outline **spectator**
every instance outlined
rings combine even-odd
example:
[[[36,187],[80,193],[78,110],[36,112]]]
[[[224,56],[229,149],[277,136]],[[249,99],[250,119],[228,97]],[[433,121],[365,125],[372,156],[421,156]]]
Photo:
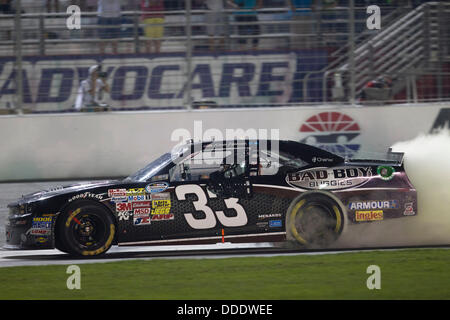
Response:
[[[14,14],[15,12],[15,10],[13,10],[12,1],[13,0],[0,0],[0,14]]]
[[[336,22],[337,17],[338,17],[337,13],[336,8],[338,4],[338,0],[322,0],[321,17],[321,32],[329,34],[324,37],[327,44],[336,45],[336,38],[333,34],[343,30],[337,30],[340,28]],[[342,28],[347,27],[342,25],[341,25]]]
[[[89,68],[89,74],[88,78],[82,81],[78,92],[77,99],[75,105],[75,110],[79,111],[83,108],[89,108],[101,106],[105,106],[100,102],[101,96],[103,91],[110,92],[109,86],[106,81],[106,74],[101,71],[101,65],[94,65]]]
[[[206,7],[210,11],[205,14],[205,21],[207,24],[206,28],[209,39],[209,46],[211,51],[213,51],[217,48],[216,46],[216,42],[218,43],[220,48],[224,49],[224,39],[226,28],[227,16],[225,12],[223,12],[224,8],[224,0],[205,0]]]
[[[291,24],[291,29],[295,35],[291,39],[291,48],[295,48],[299,49],[304,48],[312,48],[312,38],[314,31],[314,24],[315,20],[313,16],[313,10],[315,10],[316,0],[289,0],[289,5],[293,13],[293,20],[294,24]]]
[[[147,53],[151,53],[151,48],[153,45],[155,53],[159,53],[161,46],[161,39],[164,33],[164,0],[141,0],[141,11],[144,12],[141,17],[146,26],[144,29],[145,35],[149,40],[145,41]]]
[[[0,40],[6,40],[8,41],[12,39],[12,32],[13,24],[12,22],[7,20],[8,19],[0,19],[0,30],[4,31],[6,33],[0,32]],[[15,10],[12,5],[12,0],[0,0],[0,14],[15,14]]]
[[[98,19],[100,42],[100,53],[103,54],[105,53],[105,49],[108,42],[103,40],[111,40],[110,42],[112,45],[114,55],[118,53],[118,38],[120,38],[121,22],[121,0],[98,0]]]
[[[89,12],[92,12],[96,10],[97,6],[97,0],[85,0],[85,10]],[[83,10],[84,12],[84,9]]]
[[[175,10],[184,10],[185,6],[184,0],[164,0],[164,6],[168,11]]]
[[[235,12],[235,21],[239,23],[238,28],[238,36],[256,36],[260,34],[260,26],[254,22],[258,22],[258,19],[256,10],[262,8],[262,0],[234,0],[235,8],[252,10],[250,11],[245,11]],[[253,49],[257,48],[259,41],[258,37],[254,37],[252,40]],[[240,38],[239,41],[242,49],[247,43],[248,39]],[[250,23],[252,24],[245,24]]]

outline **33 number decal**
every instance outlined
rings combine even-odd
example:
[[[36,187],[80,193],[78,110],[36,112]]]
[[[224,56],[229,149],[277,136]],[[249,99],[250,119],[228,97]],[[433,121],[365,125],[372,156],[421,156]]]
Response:
[[[238,202],[239,199],[235,198],[229,198],[224,200],[227,208],[235,211],[237,215],[232,217],[226,216],[223,211],[214,212],[207,204],[207,196],[204,190],[198,185],[181,185],[175,188],[175,193],[179,201],[186,200],[186,194],[193,194],[197,196],[198,200],[192,202],[196,211],[200,211],[205,214],[205,218],[195,218],[192,213],[185,213],[185,217],[188,224],[195,229],[209,229],[215,227],[218,219],[221,224],[226,227],[237,227],[247,225],[248,219],[244,209]],[[217,196],[209,192],[207,193],[211,199]]]

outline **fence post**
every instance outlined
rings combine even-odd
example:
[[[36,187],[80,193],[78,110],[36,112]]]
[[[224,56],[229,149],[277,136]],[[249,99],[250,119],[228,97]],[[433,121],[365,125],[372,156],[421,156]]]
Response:
[[[355,101],[355,46],[354,40],[355,38],[355,21],[354,8],[355,10],[354,4],[354,0],[349,0],[349,51],[350,49],[349,56],[350,78],[350,104],[354,105]]]
[[[135,49],[135,53],[138,54],[140,53],[140,49],[139,28],[139,13],[136,11],[134,11],[133,18],[133,33]]]
[[[39,30],[40,42],[39,47],[40,55],[45,55],[45,20],[43,12],[39,17]]]
[[[186,89],[184,93],[184,104],[187,109],[192,109],[192,97],[191,93],[192,89],[192,81],[191,77],[192,69],[192,44],[191,40],[192,36],[191,17],[192,0],[186,0],[186,46]]]
[[[442,85],[443,83],[442,78],[442,74],[444,65],[443,61],[444,49],[445,48],[443,31],[444,33],[444,26],[448,25],[448,20],[446,23],[444,17],[445,8],[443,3],[439,2],[437,6],[437,11],[438,43],[438,70],[437,79],[438,93],[437,91],[438,97],[439,102],[442,97]]]
[[[17,113],[22,113],[23,97],[23,78],[22,55],[22,37],[21,12],[21,0],[16,0],[15,26],[16,36],[15,48],[16,60],[16,93],[17,104],[15,105]]]

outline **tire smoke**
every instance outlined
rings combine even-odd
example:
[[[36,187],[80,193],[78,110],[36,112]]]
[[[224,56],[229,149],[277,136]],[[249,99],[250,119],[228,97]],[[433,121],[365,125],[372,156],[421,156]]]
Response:
[[[350,226],[335,245],[339,247],[388,246],[431,245],[450,244],[450,129],[443,129],[433,134],[423,134],[410,141],[399,142],[392,146],[393,151],[404,152],[404,165],[406,173],[417,191],[418,201],[418,212],[416,216],[387,220],[377,223],[368,223]]]

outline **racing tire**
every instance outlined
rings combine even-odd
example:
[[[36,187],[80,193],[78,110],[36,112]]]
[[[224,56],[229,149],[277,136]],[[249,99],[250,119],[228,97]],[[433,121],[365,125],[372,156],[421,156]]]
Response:
[[[342,232],[344,224],[343,213],[338,203],[330,197],[321,193],[312,193],[304,195],[293,201],[288,209],[286,217],[286,225],[287,239],[292,241],[287,243],[308,248],[322,248],[327,247],[336,241]]]
[[[77,256],[88,257],[97,256],[103,254],[109,250],[113,243],[115,237],[116,229],[115,223],[112,214],[106,208],[101,205],[91,201],[80,201],[73,204],[62,213],[57,226],[58,230],[57,232],[58,236],[57,243],[59,243],[58,247],[62,248],[64,252]]]

